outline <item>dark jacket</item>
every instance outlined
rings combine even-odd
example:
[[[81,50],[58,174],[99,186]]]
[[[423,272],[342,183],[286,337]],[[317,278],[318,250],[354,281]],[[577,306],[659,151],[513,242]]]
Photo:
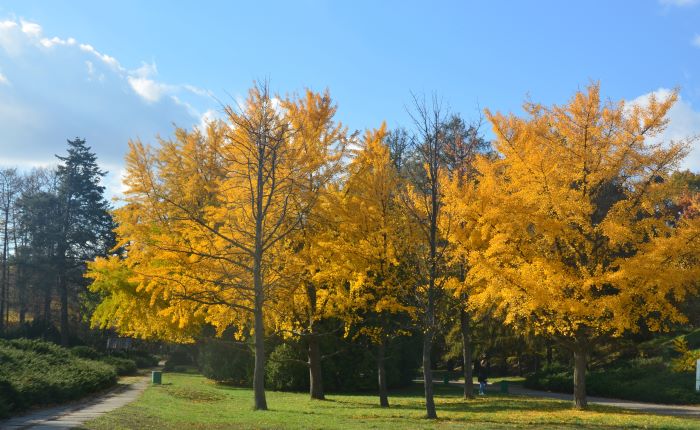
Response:
[[[478,362],[476,363],[477,369],[477,375],[479,383],[483,382],[487,382],[488,374],[488,364],[487,366],[483,366]]]

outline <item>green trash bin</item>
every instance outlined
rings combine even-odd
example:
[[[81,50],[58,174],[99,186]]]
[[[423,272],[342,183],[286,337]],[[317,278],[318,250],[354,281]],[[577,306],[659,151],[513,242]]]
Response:
[[[508,394],[509,392],[509,385],[508,381],[505,380],[500,382],[500,392],[504,394]]]
[[[443,382],[445,386],[449,385],[449,373],[445,372],[445,373],[443,377]]]
[[[160,371],[152,371],[152,384],[161,384],[162,382],[162,372]]]

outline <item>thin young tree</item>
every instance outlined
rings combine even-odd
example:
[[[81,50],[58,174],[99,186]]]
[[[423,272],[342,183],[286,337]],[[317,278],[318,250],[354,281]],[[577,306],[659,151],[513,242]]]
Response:
[[[424,309],[420,323],[421,332],[423,336],[423,346],[422,361],[426,414],[429,419],[437,418],[434,397],[431,356],[437,323],[437,307],[445,280],[444,276],[446,241],[440,227],[443,222],[441,177],[445,174],[445,151],[446,145],[444,125],[448,117],[440,101],[434,95],[430,104],[424,98],[413,96],[413,111],[409,112],[414,123],[415,133],[413,140],[412,155],[415,163],[414,168],[408,170],[411,183],[405,188],[400,197],[406,212],[419,232],[420,241],[415,248],[415,255],[418,262],[418,279],[415,294],[417,305]]]
[[[459,328],[461,336],[464,385],[464,398],[474,397],[472,362],[473,349],[471,332],[472,318],[468,308],[468,295],[469,289],[465,284],[468,268],[467,257],[469,237],[463,233],[469,224],[464,219],[460,220],[458,210],[453,203],[456,197],[461,201],[469,195],[469,188],[476,183],[478,176],[474,163],[477,156],[489,153],[490,145],[480,134],[482,119],[469,124],[457,115],[453,115],[443,126],[445,130],[445,151],[444,155],[447,173],[442,177],[445,200],[445,211],[450,215],[442,218],[445,225],[441,226],[444,231],[449,231],[448,240],[451,244],[448,252],[450,279],[446,284],[446,289],[450,291],[454,297],[453,304],[457,311]]]
[[[2,258],[0,270],[0,333],[2,333],[9,320],[10,304],[10,279],[11,275],[10,260],[11,254],[14,250],[12,246],[11,239],[15,222],[14,216],[14,206],[19,195],[20,185],[20,177],[14,168],[0,170],[0,213],[2,224],[0,233],[2,242]]]

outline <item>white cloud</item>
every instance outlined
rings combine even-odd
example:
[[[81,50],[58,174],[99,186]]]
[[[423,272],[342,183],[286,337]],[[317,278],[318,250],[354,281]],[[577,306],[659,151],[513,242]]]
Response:
[[[202,113],[215,104],[209,93],[190,85],[172,85],[159,80],[156,64],[150,63],[130,70],[113,57],[86,43],[67,37],[43,36],[40,24],[12,19],[0,20],[0,128],[2,135],[0,142],[0,167],[9,165],[24,168],[55,163],[54,154],[65,153],[66,140],[78,136],[85,139],[97,154],[100,164],[112,173],[105,180],[109,193],[113,195],[122,191],[119,184],[123,161],[129,139],[142,139],[146,142],[154,141],[156,135],[168,136],[172,134],[172,124],[190,128],[200,122]]]
[[[143,63],[142,66],[129,72],[128,81],[132,89],[143,98],[146,102],[151,103],[157,102],[165,95],[169,93],[175,93],[179,91],[178,86],[168,85],[154,80],[158,73],[156,63]],[[180,100],[174,99],[178,102]]]
[[[132,89],[145,100],[150,103],[159,101],[163,95],[167,93],[168,89],[167,85],[155,81],[147,78],[129,76],[127,79]]]
[[[197,126],[201,132],[205,131],[209,122],[216,120],[221,119],[219,112],[213,109],[208,109],[200,116],[200,120]]]
[[[98,51],[92,46],[88,44],[80,44],[79,46],[82,51],[91,53],[101,60],[106,64],[112,67],[116,70],[124,71],[124,70],[119,63],[115,58],[105,54],[103,54]]]
[[[23,42],[20,31],[18,31],[18,23],[11,20],[6,20],[4,21],[0,21],[0,47],[9,55],[14,56],[19,53]]]
[[[76,41],[74,38],[62,39],[58,37],[54,37],[50,39],[48,38],[40,38],[40,42],[45,48],[50,48],[56,45],[75,45]]]
[[[42,28],[39,24],[25,21],[21,19],[21,31],[26,34],[33,37],[40,37],[42,32]]]
[[[659,0],[660,5],[669,6],[683,7],[692,6],[698,3],[699,0]]]
[[[693,38],[691,42],[693,46],[700,47],[700,35],[696,34]]]
[[[679,96],[678,100],[671,108],[668,113],[669,123],[665,130],[654,138],[655,141],[660,142],[678,141],[689,138],[696,137],[700,137],[700,111],[694,110],[690,102],[686,101]],[[685,158],[680,167],[682,169],[689,169],[695,172],[700,172],[700,140],[696,139],[688,156]],[[646,105],[651,94],[655,95],[657,99],[662,100],[672,94],[672,90],[664,88],[660,88],[651,93],[647,93],[632,100],[627,105],[638,105],[642,106]]]

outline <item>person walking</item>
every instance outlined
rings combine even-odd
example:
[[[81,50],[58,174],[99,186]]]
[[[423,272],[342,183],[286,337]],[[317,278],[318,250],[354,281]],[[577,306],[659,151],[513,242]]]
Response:
[[[479,385],[479,395],[485,395],[486,388],[488,376],[488,362],[484,356],[479,363],[479,367],[477,373]]]

